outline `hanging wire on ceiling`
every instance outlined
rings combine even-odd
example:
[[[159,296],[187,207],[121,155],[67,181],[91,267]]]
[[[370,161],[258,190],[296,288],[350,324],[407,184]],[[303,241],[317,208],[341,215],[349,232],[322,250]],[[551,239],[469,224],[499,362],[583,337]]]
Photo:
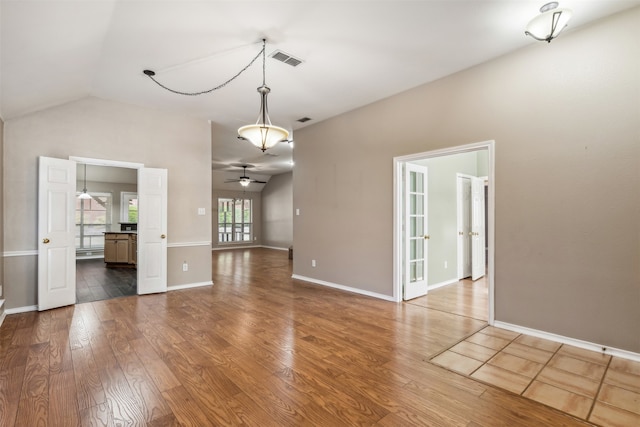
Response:
[[[263,39],[263,46],[260,52],[243,68],[239,72],[229,79],[223,83],[217,86],[210,89],[196,92],[186,92],[173,89],[170,88],[161,83],[154,77],[157,74],[153,71],[148,69],[143,70],[143,73],[146,75],[159,86],[168,91],[176,94],[190,96],[196,96],[206,94],[220,89],[224,87],[233,81],[238,77],[245,71],[254,64],[254,63],[260,56],[264,54],[266,48]]]

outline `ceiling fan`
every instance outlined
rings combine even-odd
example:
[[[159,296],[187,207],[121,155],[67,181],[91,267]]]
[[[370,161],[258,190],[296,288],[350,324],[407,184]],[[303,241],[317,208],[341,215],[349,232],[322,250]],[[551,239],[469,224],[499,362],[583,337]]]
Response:
[[[238,179],[229,179],[225,180],[225,183],[239,182],[243,187],[247,187],[249,184],[253,182],[254,183],[265,184],[268,182],[252,179],[250,177],[246,176],[246,169],[253,166],[249,165],[240,165],[243,169],[243,175]]]

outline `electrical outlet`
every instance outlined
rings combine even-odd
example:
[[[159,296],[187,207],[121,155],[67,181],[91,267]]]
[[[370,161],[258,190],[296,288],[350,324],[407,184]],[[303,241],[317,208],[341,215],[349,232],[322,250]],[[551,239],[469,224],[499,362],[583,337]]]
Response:
[[[206,212],[205,208],[198,208],[198,215],[205,215],[206,213]]]
[[[312,260],[311,262],[311,266],[314,267],[316,267],[316,260]]]
[[[185,261],[182,266],[182,270],[183,272],[187,272],[188,270],[188,263]]]

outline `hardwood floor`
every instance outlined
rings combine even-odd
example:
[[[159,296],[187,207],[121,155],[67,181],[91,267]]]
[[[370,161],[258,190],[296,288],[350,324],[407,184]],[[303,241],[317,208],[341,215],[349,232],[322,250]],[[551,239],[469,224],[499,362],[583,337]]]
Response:
[[[212,253],[214,286],[94,302],[42,312],[31,312],[8,316],[0,329],[0,426],[65,426],[88,425],[121,426],[216,426],[225,425],[272,426],[305,425],[330,426],[364,425],[387,426],[568,426],[588,424],[552,408],[429,363],[429,359],[483,328],[486,321],[406,303],[398,304],[291,280],[291,264],[286,251],[252,249]]]

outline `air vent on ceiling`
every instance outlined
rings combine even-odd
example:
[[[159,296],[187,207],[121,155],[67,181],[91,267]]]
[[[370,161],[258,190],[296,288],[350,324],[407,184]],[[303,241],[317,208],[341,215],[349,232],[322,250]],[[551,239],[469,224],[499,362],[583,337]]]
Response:
[[[312,120],[311,118],[307,117],[303,117],[299,119],[296,120],[301,123],[302,123]]]
[[[300,65],[303,61],[288,54],[279,50],[277,50],[270,55],[272,58],[294,67]]]

